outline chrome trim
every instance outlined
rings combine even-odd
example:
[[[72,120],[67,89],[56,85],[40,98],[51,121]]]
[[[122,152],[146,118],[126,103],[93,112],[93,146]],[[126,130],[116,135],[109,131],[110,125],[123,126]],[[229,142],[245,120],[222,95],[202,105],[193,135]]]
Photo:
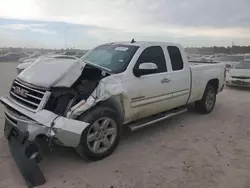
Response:
[[[25,94],[28,96],[32,97],[33,98],[41,101],[42,99],[43,98],[37,97],[36,96],[29,94]]]
[[[6,116],[5,115],[6,120],[14,126],[16,127],[18,125],[16,124],[12,121]]]
[[[12,115],[12,113],[7,109],[5,109],[5,111],[6,115],[10,117],[16,121],[20,121],[26,123],[34,122],[35,124],[35,121],[27,118],[25,119],[21,118],[24,116],[15,117],[17,116]],[[15,113],[14,111],[13,113]]]
[[[49,98],[51,94],[51,92],[47,91],[46,91],[37,109],[35,110],[38,111],[44,108],[49,99]]]
[[[150,121],[146,123],[142,124],[138,126],[133,127],[133,126],[130,127],[132,132],[133,131],[134,131],[139,129],[150,125],[161,121],[169,118],[183,113],[187,111],[186,107],[185,109],[183,109],[177,112],[168,114],[165,116],[155,120]]]
[[[31,112],[36,112],[37,110],[36,109],[32,109],[22,104],[15,100],[17,99],[13,98],[10,94],[9,97],[14,104],[15,102],[15,105],[19,105],[18,106],[23,108]]]
[[[36,92],[36,93],[44,95],[42,97],[42,98],[35,96],[29,93],[25,94],[28,96],[35,99],[39,100],[39,102],[37,103],[33,102],[22,97],[16,94],[12,91],[10,91],[10,97],[13,101],[13,102],[22,107],[32,112],[37,112],[45,107],[46,104],[51,94],[51,92],[47,91],[39,91],[37,86],[37,89],[34,89],[35,86],[34,86],[30,84],[24,85],[22,82],[21,84],[19,79],[18,79],[13,82],[14,83],[17,85],[30,91]],[[34,108],[32,108],[21,102],[22,101],[32,105],[34,105]],[[12,85],[11,88],[15,88],[16,87]],[[16,100],[18,99],[21,100],[21,101]],[[44,90],[43,88],[42,90]],[[12,95],[14,96],[11,96]]]
[[[26,86],[16,81],[13,82],[16,83],[16,84],[25,88],[36,92],[41,94],[45,94],[46,91],[42,92],[31,87]]]
[[[177,98],[178,97],[187,95],[189,93],[184,93],[182,94],[178,94],[174,96],[173,97],[173,98]]]
[[[17,95],[11,91],[10,92],[11,94],[17,98],[21,100],[30,104],[38,107],[39,105],[35,103],[29,101]]]
[[[16,81],[17,81],[21,84],[25,85],[34,89],[44,90],[45,91],[49,89],[49,88],[42,87],[31,84],[22,80],[17,77],[15,80]]]

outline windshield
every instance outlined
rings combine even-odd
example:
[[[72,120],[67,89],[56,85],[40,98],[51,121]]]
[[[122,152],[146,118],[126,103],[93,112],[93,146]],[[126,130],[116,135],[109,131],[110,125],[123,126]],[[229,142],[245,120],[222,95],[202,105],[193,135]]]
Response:
[[[239,61],[244,60],[244,56],[226,56],[222,58],[221,57],[221,61]]]
[[[234,68],[239,69],[250,69],[250,61],[244,61],[242,62],[241,62]]]
[[[119,45],[109,44],[107,45],[103,45],[96,48],[87,55],[82,60],[88,63],[97,64],[95,65],[100,66],[110,70],[112,72],[116,73],[123,72],[127,67],[130,61],[135,53],[139,47],[130,45]]]

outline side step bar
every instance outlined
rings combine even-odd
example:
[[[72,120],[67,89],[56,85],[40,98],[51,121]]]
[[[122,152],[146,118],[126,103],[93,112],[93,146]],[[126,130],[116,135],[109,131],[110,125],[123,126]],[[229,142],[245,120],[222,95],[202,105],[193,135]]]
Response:
[[[167,112],[163,114],[159,117],[155,119],[156,118],[152,119],[152,118],[148,121],[145,122],[145,119],[143,124],[142,122],[140,125],[140,122],[133,123],[128,125],[128,127],[129,127],[131,131],[135,131],[139,129],[143,128],[150,125],[167,119],[174,116],[179,115],[186,112],[187,110],[187,108],[183,108],[176,110],[168,112]],[[140,120],[142,121],[144,120]]]

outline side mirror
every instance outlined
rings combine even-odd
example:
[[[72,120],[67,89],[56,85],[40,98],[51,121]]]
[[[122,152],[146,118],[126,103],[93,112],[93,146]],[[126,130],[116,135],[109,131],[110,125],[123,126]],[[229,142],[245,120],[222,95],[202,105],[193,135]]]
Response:
[[[143,75],[152,74],[157,73],[158,66],[154,63],[148,62],[144,62],[146,63],[141,63],[139,66],[139,68],[135,68],[134,71],[134,75],[137,77],[139,77]]]

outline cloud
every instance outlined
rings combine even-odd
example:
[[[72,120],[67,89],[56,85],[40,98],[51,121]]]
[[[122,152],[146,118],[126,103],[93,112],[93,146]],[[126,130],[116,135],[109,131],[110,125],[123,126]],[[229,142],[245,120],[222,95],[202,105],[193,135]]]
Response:
[[[64,0],[21,0],[9,0],[3,2],[0,8],[0,17],[6,17],[22,19],[27,19],[51,21],[59,21],[77,24],[90,25],[114,30],[116,32],[129,32],[156,35],[188,36],[192,35],[218,37],[223,37],[232,33],[236,37],[245,37],[245,33],[250,32],[250,15],[248,10],[250,6],[250,0],[244,0],[233,1],[223,0],[184,0],[180,1],[172,0],[110,0],[95,0],[91,1],[83,0],[76,0],[72,1]]]
[[[2,24],[4,25],[0,25],[0,28],[6,29],[17,30],[28,30],[33,32],[37,32],[45,34],[53,34],[53,35],[57,34],[57,32],[52,30],[49,30],[44,28],[42,28],[48,24]]]
[[[48,25],[44,23],[37,24],[39,23],[32,23],[34,24],[29,24],[30,26],[39,27],[44,27]]]
[[[17,30],[24,30],[29,28],[30,26],[29,25],[21,24],[10,24],[6,25],[0,25],[0,28],[8,29]]]
[[[46,29],[36,28],[31,28],[30,30],[34,32],[39,32],[45,34],[53,34],[54,35],[58,33],[55,31],[51,31]]]
[[[0,26],[2,28],[16,30],[26,30],[37,34],[38,33],[48,36],[57,34],[58,38],[57,45],[62,44],[64,40],[64,29],[71,28],[67,31],[68,43],[77,46],[91,46],[105,42],[113,41],[130,40],[134,38],[137,40],[158,40],[184,43],[188,45],[230,45],[233,39],[243,45],[249,44],[250,38],[250,16],[249,12],[250,0],[227,1],[227,0],[150,0],[72,0],[1,0],[0,13],[0,18],[22,19],[24,23],[6,23]],[[51,37],[47,43],[52,42]]]

